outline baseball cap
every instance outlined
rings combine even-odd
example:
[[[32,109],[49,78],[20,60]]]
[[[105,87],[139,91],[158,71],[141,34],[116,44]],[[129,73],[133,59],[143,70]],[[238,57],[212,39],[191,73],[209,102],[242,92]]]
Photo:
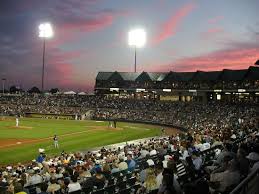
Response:
[[[259,154],[255,152],[253,152],[249,153],[249,154],[246,158],[253,161],[259,161]]]

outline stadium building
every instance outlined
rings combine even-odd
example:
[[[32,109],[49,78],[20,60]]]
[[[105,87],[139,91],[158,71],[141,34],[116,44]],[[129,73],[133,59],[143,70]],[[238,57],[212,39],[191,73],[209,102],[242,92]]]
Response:
[[[221,71],[211,71],[207,72],[203,71],[189,72],[176,72],[172,71],[168,72],[116,72],[99,72],[96,78],[95,91],[96,94],[113,96],[117,96],[121,98],[153,99],[177,101],[189,101],[204,102],[220,100],[226,102],[259,102],[259,67],[251,66],[248,69],[234,70],[225,69]]]

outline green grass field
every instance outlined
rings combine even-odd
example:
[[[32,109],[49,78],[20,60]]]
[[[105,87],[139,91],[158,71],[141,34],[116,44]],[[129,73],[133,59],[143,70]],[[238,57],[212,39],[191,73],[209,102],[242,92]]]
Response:
[[[50,156],[61,153],[62,149],[68,152],[87,150],[87,149],[101,146],[111,144],[137,139],[159,135],[160,133],[160,127],[156,126],[142,124],[126,123],[121,122],[117,123],[117,129],[108,128],[108,122],[85,121],[63,120],[54,120],[40,119],[24,118],[20,119],[19,128],[15,128],[15,118],[9,118],[0,121],[0,165],[12,164],[22,162],[31,161],[37,157],[39,148],[44,148],[48,156]],[[55,149],[53,145],[53,137],[55,133],[59,138],[59,149]],[[23,140],[30,142],[23,143]],[[18,144],[19,140],[22,143]]]

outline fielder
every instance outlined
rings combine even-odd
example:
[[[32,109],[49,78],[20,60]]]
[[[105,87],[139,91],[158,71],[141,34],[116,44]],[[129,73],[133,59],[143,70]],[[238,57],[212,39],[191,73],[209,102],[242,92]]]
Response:
[[[57,135],[54,135],[53,142],[54,140],[54,146],[55,148],[59,148],[58,139]]]
[[[19,127],[19,119],[20,118],[16,117],[16,127]]]

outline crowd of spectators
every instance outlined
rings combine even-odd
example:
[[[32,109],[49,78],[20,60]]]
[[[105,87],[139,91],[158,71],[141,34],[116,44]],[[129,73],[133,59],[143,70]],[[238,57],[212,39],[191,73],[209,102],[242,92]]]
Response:
[[[179,126],[187,129],[189,133],[183,133],[172,136],[159,137],[112,148],[103,148],[97,151],[82,153],[67,153],[63,151],[59,156],[49,157],[42,151],[36,159],[29,164],[20,164],[3,166],[0,171],[0,193],[34,194],[39,193],[49,193],[53,194],[70,193],[76,194],[85,193],[129,193],[192,194],[196,193],[205,194],[218,192],[227,193],[250,173],[259,168],[259,133],[258,124],[255,118],[255,109],[252,105],[212,103],[207,104],[145,100],[111,99],[95,96],[39,96],[25,95],[23,96],[6,96],[0,98],[0,110],[2,114],[11,115],[22,115],[26,112],[50,113],[65,114],[63,113],[81,114],[85,111],[91,109],[93,118],[105,120],[121,120],[142,121]],[[238,144],[234,141],[245,138],[245,140]],[[207,154],[203,154],[209,149],[213,149]]]
[[[259,81],[257,80],[249,80],[229,81],[231,80],[224,81],[220,80],[194,81],[161,81],[163,82],[157,81],[158,82],[150,81],[134,82],[120,81],[98,80],[96,83],[96,87],[99,88],[136,88],[155,89],[168,88],[172,89],[183,90],[195,89],[200,90],[207,89],[211,90],[218,89],[231,89],[229,90],[238,89],[257,89],[259,86]]]
[[[3,166],[0,171],[0,193],[47,193],[51,194],[71,193],[76,194],[83,193],[148,193],[171,194],[192,194],[227,193],[233,188],[250,173],[259,169],[259,131],[257,127],[244,122],[239,124],[238,127],[244,133],[239,133],[236,131],[230,131],[230,137],[226,136],[215,138],[210,134],[205,134],[192,132],[180,134],[173,136],[158,137],[126,144],[124,146],[110,147],[104,147],[96,151],[91,151],[83,153],[67,153],[63,151],[59,156],[51,157],[46,156],[43,149],[35,160],[28,164],[22,164]],[[213,150],[208,152],[204,154],[207,150]]]
[[[85,114],[88,110],[92,110],[91,117],[95,119],[143,121],[157,123],[172,125],[184,128],[191,130],[199,128],[199,130],[204,130],[209,129],[216,130],[230,126],[237,125],[237,122],[241,122],[247,118],[251,118],[255,116],[255,106],[247,104],[226,104],[217,102],[213,102],[206,104],[202,104],[194,102],[177,102],[153,100],[119,99],[120,98],[110,99],[100,96],[91,95],[81,96],[75,95],[69,96],[63,95],[52,95],[48,96],[38,95],[25,95],[19,96],[2,96],[0,99],[0,114],[5,115],[24,115],[25,113],[56,114],[62,114],[81,115]]]

